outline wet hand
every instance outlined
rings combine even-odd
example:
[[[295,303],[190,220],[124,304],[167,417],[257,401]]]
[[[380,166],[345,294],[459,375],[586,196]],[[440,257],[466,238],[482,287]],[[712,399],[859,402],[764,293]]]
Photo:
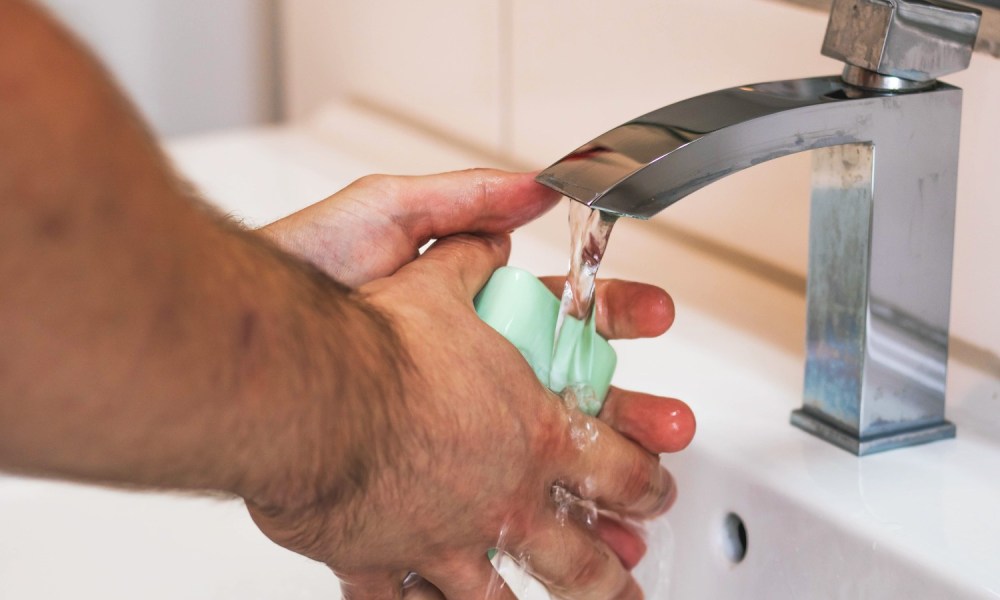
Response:
[[[486,168],[416,177],[374,175],[362,178],[330,197],[259,230],[288,251],[314,263],[332,277],[353,287],[390,275],[417,257],[419,248],[431,240],[458,233],[503,234],[547,212],[558,201],[558,195],[534,182],[532,173],[511,173]],[[694,416],[682,401],[611,388],[600,418],[652,453],[679,451],[689,443],[694,433]],[[597,285],[597,326],[602,335],[610,339],[654,337],[666,331],[673,321],[674,309],[670,295],[655,286],[623,281],[599,281]],[[542,279],[557,297],[561,295],[564,278],[550,277]]]
[[[557,199],[552,193],[534,183],[531,174],[513,174],[485,169],[422,177],[371,176],[362,179],[325,200],[268,226],[262,232],[287,250],[309,260],[339,280],[355,287],[395,272],[418,257],[418,249],[429,240],[465,231],[503,233],[528,221],[549,209]],[[690,440],[694,430],[694,419],[686,405],[677,400],[611,388],[600,419],[652,454],[682,449]],[[652,286],[618,281],[598,282],[598,328],[607,339],[657,336],[668,328],[673,318],[673,305],[666,293]],[[602,515],[593,526],[593,531],[609,546],[626,568],[634,566],[646,550],[641,538],[629,527]],[[545,283],[559,296],[562,278],[546,278]],[[413,586],[408,594],[420,594],[434,586],[423,584]]]
[[[493,272],[507,260],[508,237],[462,235],[445,238],[391,276],[360,286],[361,295],[393,321],[411,365],[400,374],[405,394],[382,403],[370,398],[372,410],[388,410],[392,416],[388,430],[371,431],[363,451],[378,458],[370,471],[356,478],[353,485],[291,506],[250,504],[252,515],[264,532],[277,542],[330,565],[342,579],[346,599],[434,598],[435,588],[448,599],[483,598],[496,579],[485,552],[496,545],[525,560],[530,571],[560,597],[601,600],[642,597],[640,591],[611,546],[591,530],[570,519],[561,519],[551,494],[556,483],[595,502],[601,508],[637,518],[651,518],[666,509],[672,496],[672,481],[653,454],[616,433],[605,421],[590,420],[598,436],[584,446],[573,441],[574,416],[558,397],[543,388],[517,350],[477,317],[471,300]],[[416,585],[404,591],[402,583],[410,571],[421,576]],[[512,599],[511,591],[499,588],[493,598]]]
[[[599,418],[652,453],[676,452],[686,447],[693,438],[695,427],[694,415],[686,404],[676,399],[629,391],[611,386]],[[633,339],[659,336],[669,329],[674,319],[674,303],[665,291],[655,286],[635,282],[616,280],[599,280],[596,285],[596,325],[600,334],[608,339]],[[561,295],[565,277],[545,277],[541,280],[557,297]]]
[[[604,406],[598,418],[652,454],[676,452],[685,448],[693,438],[696,426],[694,414],[685,403],[677,399],[626,390],[613,386],[609,390]],[[671,326],[675,315],[673,301],[665,291],[655,286],[620,280],[599,280],[596,285],[596,323],[599,333],[609,339],[630,339],[662,335]],[[607,515],[599,515],[594,527],[597,533],[615,552],[629,570],[638,563],[647,549],[643,540],[635,529]],[[557,297],[561,296],[565,277],[545,277],[541,280]]]

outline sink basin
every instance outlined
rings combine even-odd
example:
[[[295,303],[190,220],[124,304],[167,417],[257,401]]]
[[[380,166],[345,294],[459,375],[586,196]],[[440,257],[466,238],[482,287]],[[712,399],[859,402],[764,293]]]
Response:
[[[1000,591],[1000,370],[994,356],[970,365],[955,360],[949,365],[948,416],[958,427],[958,439],[858,459],[788,425],[789,412],[801,403],[805,301],[796,290],[771,284],[738,267],[661,235],[655,223],[621,222],[613,236],[603,274],[660,284],[673,292],[679,311],[674,329],[660,339],[615,342],[619,360],[616,385],[686,399],[698,414],[698,435],[689,450],[663,459],[677,479],[680,494],[672,511],[651,527],[650,550],[665,562],[640,574],[651,599],[998,598]],[[238,500],[123,491],[13,477],[0,477],[0,598],[213,598],[339,598],[339,583],[324,566],[276,547],[257,531]],[[305,128],[240,132],[180,141],[171,146],[177,165],[225,208],[253,223],[266,222],[328,194],[368,171],[437,171],[479,162],[429,144],[413,156],[442,157],[439,166],[374,163],[329,143],[330,115]],[[516,233],[511,263],[539,274],[565,271],[567,238],[564,206]],[[546,597],[538,589],[525,589],[522,600]],[[659,260],[629,261],[638,254]]]

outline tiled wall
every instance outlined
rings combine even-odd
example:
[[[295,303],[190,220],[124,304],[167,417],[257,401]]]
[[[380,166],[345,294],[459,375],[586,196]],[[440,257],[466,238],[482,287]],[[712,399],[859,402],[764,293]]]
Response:
[[[746,83],[839,72],[841,65],[818,54],[827,19],[823,14],[774,0],[618,0],[614,2],[571,0],[423,1],[295,0],[285,4],[288,109],[293,117],[302,117],[336,96],[366,103],[467,146],[482,149],[514,166],[541,167],[605,130],[639,114],[692,95]],[[945,79],[966,89],[962,147],[952,321],[953,334],[988,352],[978,354],[996,369],[1000,350],[1000,196],[996,179],[1000,171],[1000,155],[995,148],[1000,126],[1000,60],[977,54],[969,70]],[[789,157],[744,171],[692,195],[657,217],[666,233],[672,230],[760,259],[783,273],[805,275],[809,176],[809,156]]]

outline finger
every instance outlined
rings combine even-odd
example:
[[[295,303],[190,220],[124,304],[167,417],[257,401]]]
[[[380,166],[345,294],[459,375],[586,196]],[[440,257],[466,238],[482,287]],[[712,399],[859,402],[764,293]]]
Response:
[[[546,515],[547,526],[535,529],[535,533],[516,548],[519,554],[527,557],[528,570],[545,585],[555,597],[588,600],[604,600],[622,598],[641,598],[641,594],[636,595],[637,586],[613,551],[600,540],[571,522],[561,525],[556,522],[554,515]]]
[[[510,250],[510,237],[505,234],[483,235],[461,234],[447,237],[437,241],[417,260],[406,266],[404,270],[419,270],[424,274],[453,285],[455,290],[463,297],[471,300],[487,282],[494,271],[506,263]]]
[[[628,391],[612,387],[608,393],[599,418],[620,433],[643,447],[650,453],[677,452],[688,446],[694,436],[696,428],[696,421],[692,410],[683,401],[637,392]]]
[[[565,493],[553,494],[553,498],[560,511],[565,510],[565,514],[579,524],[594,532],[618,557],[628,571],[645,555],[646,545],[638,530],[629,524],[622,521],[615,514],[604,511],[594,510],[594,502],[565,494],[573,494],[566,489]]]
[[[381,207],[405,232],[417,247],[431,239],[437,239],[458,233],[476,232],[483,233],[505,233],[536,218],[556,204],[560,197],[557,193],[534,182],[534,173],[513,173],[490,169],[472,169],[427,176],[375,176],[363,178],[350,187],[369,186],[371,192],[381,197]]]
[[[258,230],[285,250],[306,259],[342,283],[355,287],[377,278],[389,276],[418,255],[418,249],[431,240],[459,233],[505,233],[542,214],[558,202],[558,194],[534,182],[532,174],[479,169],[430,176],[412,177],[373,175],[361,178],[334,195]]]
[[[631,571],[639,562],[645,554],[647,549],[646,544],[639,532],[627,524],[607,515],[598,515],[598,518],[594,530],[598,536],[616,555],[625,569]]]
[[[491,600],[518,600],[484,554],[476,559],[469,559],[457,564],[449,564],[443,569],[428,574],[429,579],[440,589],[447,598],[460,599],[469,598]]]
[[[595,288],[597,301],[596,322],[598,331],[607,338],[626,339],[657,336],[665,332],[673,322],[675,314],[673,301],[667,292],[656,286],[641,283],[611,279],[597,281]],[[550,277],[541,277],[542,282],[557,296],[561,298],[566,277]]]
[[[572,468],[574,472],[566,474],[561,481],[580,497],[596,501],[600,507],[623,515],[642,519],[654,517],[666,511],[672,503],[676,494],[673,479],[669,472],[660,465],[657,456],[647,452],[635,443],[618,434],[605,423],[584,415],[578,415],[576,420],[587,419],[597,433],[592,443],[577,445],[578,453]],[[581,427],[578,422],[572,427]]]

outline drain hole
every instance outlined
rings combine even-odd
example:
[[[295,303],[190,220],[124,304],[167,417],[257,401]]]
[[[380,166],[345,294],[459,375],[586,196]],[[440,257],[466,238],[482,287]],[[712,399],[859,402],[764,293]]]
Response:
[[[745,557],[747,550],[748,541],[746,528],[741,517],[734,513],[729,513],[725,518],[723,525],[722,545],[725,556],[734,564],[740,563]]]

